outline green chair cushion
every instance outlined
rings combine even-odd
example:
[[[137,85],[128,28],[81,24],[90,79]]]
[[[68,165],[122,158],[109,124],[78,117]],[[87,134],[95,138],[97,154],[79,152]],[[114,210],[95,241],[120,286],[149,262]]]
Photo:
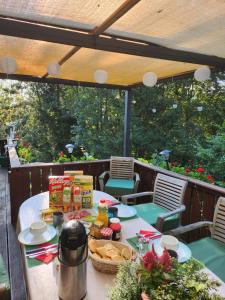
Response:
[[[9,281],[8,274],[6,270],[4,262],[2,257],[0,254],[0,299],[3,300],[9,300],[10,298],[10,286]]]
[[[137,215],[142,218],[147,222],[153,226],[155,226],[156,225],[157,217],[161,214],[167,213],[169,211],[168,210],[157,205],[153,203],[144,203],[146,204],[141,204],[133,206],[135,207],[137,211]],[[163,231],[171,230],[172,229],[178,227],[179,223],[179,220],[178,215],[174,215],[165,220],[163,227]]]
[[[208,237],[197,241],[195,241],[189,244],[188,245],[192,252],[193,257],[204,263],[207,267],[209,269],[218,276],[221,280],[225,282],[225,270],[224,272],[225,264],[225,244],[209,237]]]
[[[116,179],[111,179],[110,177],[106,183],[104,188],[104,192],[109,193],[107,194],[122,196],[122,195],[131,194],[134,192],[135,183],[134,180]]]

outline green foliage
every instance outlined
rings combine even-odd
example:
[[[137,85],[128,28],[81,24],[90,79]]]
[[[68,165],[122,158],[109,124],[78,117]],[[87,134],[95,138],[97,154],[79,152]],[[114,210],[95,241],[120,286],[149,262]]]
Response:
[[[211,136],[207,138],[204,148],[202,145],[198,145],[197,149],[196,160],[198,160],[205,168],[211,174],[218,180],[221,181],[225,181],[225,133],[221,131],[222,132],[220,132],[214,136]],[[225,130],[225,125],[224,128]]]
[[[76,122],[76,120],[71,109],[73,106],[73,99],[67,95],[67,88],[62,86],[47,84],[38,84],[27,84],[27,92],[31,100],[31,111],[27,122],[23,132],[23,136],[24,140],[28,141],[32,147],[35,156],[41,161],[51,161],[57,154],[62,149],[70,142],[71,136],[70,130],[72,125]]]
[[[88,152],[99,158],[105,158],[114,155],[122,155],[123,147],[123,129],[124,107],[124,94],[117,91],[102,89],[95,89],[91,88],[87,89],[83,88],[79,88],[74,95],[76,105],[76,109],[74,112],[77,122],[72,128],[72,139],[75,145],[83,145]]]
[[[174,260],[173,261],[173,266],[170,272],[162,276],[162,272],[160,270],[153,272],[149,272],[136,263],[129,262],[121,266],[117,275],[113,286],[110,292],[110,300],[128,300],[139,299],[142,291],[149,295],[151,300],[174,300],[181,299],[190,300],[197,299],[211,300],[216,299],[221,300],[225,298],[213,293],[219,285],[218,281],[211,280],[202,270],[202,265],[193,258],[186,263],[181,264]],[[140,271],[142,275],[140,278]]]
[[[141,87],[134,90],[134,98],[135,102],[132,106],[132,120],[131,124],[132,132],[132,155],[136,157],[141,157],[145,158],[150,157],[154,153],[158,153],[164,149],[168,149],[172,150],[172,160],[176,160],[181,165],[187,165],[188,161],[194,162],[197,150],[199,144],[204,146],[205,141],[208,137],[216,134],[224,121],[225,111],[225,86],[222,82],[225,78],[225,74],[221,73],[217,73],[211,80],[203,83],[199,83],[193,79],[186,79],[184,80],[159,84],[153,88],[145,88]],[[197,106],[203,106],[203,112],[197,111]],[[156,113],[152,113],[152,108],[156,108]],[[177,104],[177,108],[173,109],[173,104]]]
[[[29,115],[30,109],[29,102],[26,96],[25,92],[26,88],[25,84],[18,82],[6,80],[0,80],[0,121],[1,119],[0,126],[0,139],[5,139],[9,131],[9,123],[16,123],[16,128],[17,136],[20,136],[24,128],[24,126]]]
[[[30,163],[35,161],[36,159],[34,155],[33,157],[33,153],[32,150],[29,146],[25,147],[21,145],[20,144],[17,150],[20,160],[21,163]]]
[[[152,88],[141,87],[133,89],[134,98],[131,104],[131,155],[135,157],[143,157],[141,161],[150,163],[157,166],[166,167],[165,163],[158,154],[163,149],[171,149],[171,161],[176,161],[178,166],[191,167],[191,172],[186,175],[201,179],[205,176],[212,175],[216,183],[223,185],[224,177],[224,128],[223,124],[225,113],[225,73],[217,72],[211,80],[201,83],[191,79],[161,83]],[[11,122],[17,122],[17,135],[29,143],[32,154],[31,160],[46,161],[58,160],[58,153],[65,149],[65,144],[74,143],[79,148],[83,147],[84,151],[100,159],[109,157],[113,155],[123,155],[124,105],[124,92],[115,90],[75,87],[48,84],[22,83],[5,81],[0,83],[0,119],[4,121],[0,122],[0,131],[2,139],[6,137],[7,125]],[[205,170],[205,174],[199,174],[194,171],[201,164]],[[87,159],[82,153],[72,153],[76,159]],[[179,167],[176,171],[184,175],[185,170]],[[203,106],[202,112],[197,111],[197,106]],[[60,161],[65,161],[70,158],[63,157]],[[152,108],[156,108],[156,113],[152,113]],[[177,104],[177,108],[173,108],[173,104]]]

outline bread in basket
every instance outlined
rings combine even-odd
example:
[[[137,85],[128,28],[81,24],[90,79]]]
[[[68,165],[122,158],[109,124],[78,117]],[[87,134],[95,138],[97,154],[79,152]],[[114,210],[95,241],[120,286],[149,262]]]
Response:
[[[132,250],[132,248],[127,245],[123,243],[109,240],[99,240],[89,239],[88,246],[89,244],[89,255],[92,261],[92,263],[95,269],[101,272],[113,274],[117,272],[118,268],[118,266],[126,261],[130,260],[134,260],[136,257],[136,252]]]

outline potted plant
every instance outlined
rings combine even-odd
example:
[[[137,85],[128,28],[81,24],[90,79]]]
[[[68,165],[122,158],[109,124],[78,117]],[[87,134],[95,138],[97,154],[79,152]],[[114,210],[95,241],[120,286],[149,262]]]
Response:
[[[208,275],[202,271],[203,265],[193,259],[181,264],[175,258],[171,258],[166,248],[161,256],[157,255],[153,247],[152,251],[148,251],[140,260],[141,263],[131,262],[121,265],[116,277],[113,288],[112,286],[109,296],[111,300],[136,300],[140,299],[145,300],[176,300],[180,299],[191,300],[218,300],[225,299],[215,293],[216,289],[220,284],[217,281],[209,279]]]

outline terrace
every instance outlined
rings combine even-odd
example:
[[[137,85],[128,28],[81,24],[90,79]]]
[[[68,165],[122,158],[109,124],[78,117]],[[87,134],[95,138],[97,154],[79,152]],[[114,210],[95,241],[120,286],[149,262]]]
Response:
[[[0,78],[6,79],[71,85],[125,90],[124,143],[123,155],[128,157],[130,153],[130,114],[132,98],[132,89],[142,85],[142,76],[149,71],[156,73],[159,82],[173,79],[193,76],[195,70],[204,65],[210,66],[211,72],[215,70],[224,70],[225,66],[224,47],[224,32],[219,24],[224,23],[224,2],[218,0],[215,4],[210,1],[202,2],[193,1],[192,5],[181,5],[174,1],[161,1],[157,5],[152,2],[150,6],[148,0],[102,1],[78,1],[78,8],[75,9],[73,4],[69,4],[65,7],[64,1],[55,1],[55,7],[51,6],[48,1],[44,7],[39,0],[36,6],[28,5],[30,1],[25,1],[26,11],[18,1],[10,1],[0,5],[0,28],[1,56],[15,57],[17,64],[17,71],[13,74],[0,73]],[[99,183],[98,178],[101,173],[109,169],[109,159],[88,162],[31,164],[21,165],[15,148],[12,144],[8,149],[8,155],[10,163],[9,172],[1,168],[1,201],[0,205],[1,223],[1,235],[3,239],[0,244],[0,250],[7,264],[10,276],[12,290],[11,295],[12,299],[25,299],[25,287],[23,279],[15,275],[22,267],[22,263],[15,264],[15,260],[19,257],[21,262],[20,252],[13,246],[16,238],[15,230],[20,206],[26,199],[48,190],[48,175],[63,175],[64,170],[83,170],[85,174],[92,175],[94,179],[94,189],[99,190]],[[220,196],[225,196],[225,189],[217,186],[171,172],[167,170],[148,165],[135,160],[135,172],[140,173],[140,183],[138,192],[151,191],[158,172],[172,177],[187,180],[188,184],[184,199],[186,210],[182,214],[182,226],[196,222],[206,220],[212,221],[216,203]],[[189,234],[184,234],[183,239],[190,242],[210,234],[206,229],[198,229]],[[106,69],[109,76],[107,82],[101,83],[96,83],[93,75],[97,69]],[[60,75],[46,72],[46,65],[51,61],[57,62],[61,70]],[[2,140],[0,146],[2,154],[7,141]],[[147,198],[142,202],[148,202]]]

